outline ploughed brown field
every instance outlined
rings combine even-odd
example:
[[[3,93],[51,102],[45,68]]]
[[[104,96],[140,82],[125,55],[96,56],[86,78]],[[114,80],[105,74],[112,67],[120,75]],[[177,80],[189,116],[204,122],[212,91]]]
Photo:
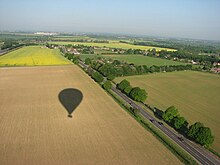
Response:
[[[178,164],[182,163],[150,133],[141,126],[131,117],[106,93],[78,67],[73,65],[68,66],[53,66],[31,67],[0,68],[0,147],[0,164],[4,165],[9,164],[33,165],[38,164],[52,165],[81,164]],[[72,118],[67,117],[68,113],[59,100],[60,92],[68,88],[74,88],[78,90],[82,93],[83,97],[82,101],[72,114]]]

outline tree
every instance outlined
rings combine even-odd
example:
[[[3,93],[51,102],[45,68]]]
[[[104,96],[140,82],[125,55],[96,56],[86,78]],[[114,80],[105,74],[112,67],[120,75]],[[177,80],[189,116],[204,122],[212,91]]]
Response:
[[[91,64],[91,59],[90,58],[86,58],[85,61],[86,66],[87,65]]]
[[[112,86],[111,82],[107,80],[103,85],[103,87],[105,90],[109,90],[113,87]]]
[[[132,87],[133,86],[127,86],[124,90],[123,92],[127,95],[129,95],[130,91],[131,93]]]
[[[173,106],[169,106],[171,107],[167,108],[167,110],[163,113],[162,117],[164,120],[165,121],[170,123],[171,122],[173,118],[177,117],[179,114],[178,109],[177,109]]]
[[[128,81],[124,79],[125,80],[122,80],[118,85],[117,83],[117,88],[121,90],[121,91],[125,91],[123,90],[128,86],[130,86],[130,82],[128,82]]]
[[[189,127],[188,136],[194,139],[197,137],[198,132],[201,127],[205,127],[204,126],[202,123],[198,122],[195,123]]]
[[[75,59],[74,61],[73,59],[74,64],[78,64],[79,63],[79,59]]]
[[[197,135],[196,139],[195,140],[199,143],[204,146],[208,146],[207,147],[211,145],[214,141],[214,137],[211,132],[211,129],[207,127],[201,127],[198,132]]]
[[[115,76],[111,74],[107,76],[107,79],[113,81],[111,80],[115,79]]]
[[[174,123],[174,128],[178,130],[182,128],[187,128],[188,123],[184,117],[177,117],[173,119]]]
[[[104,80],[103,76],[99,73],[98,72],[94,72],[92,75],[92,77],[95,81],[99,83],[103,81]]]
[[[5,49],[10,48],[13,46],[13,43],[11,39],[6,39],[8,40],[5,40],[3,45],[2,45],[1,49]]]
[[[145,101],[147,97],[147,92],[143,89],[138,88],[140,87],[136,87],[132,88],[132,89],[129,95],[133,100],[140,102],[144,102]]]

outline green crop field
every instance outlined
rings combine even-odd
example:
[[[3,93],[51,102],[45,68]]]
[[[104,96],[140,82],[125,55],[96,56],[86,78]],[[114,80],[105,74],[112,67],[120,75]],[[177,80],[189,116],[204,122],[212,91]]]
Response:
[[[156,66],[173,65],[186,65],[187,63],[178,62],[176,61],[168,60],[157,58],[145,56],[139,55],[81,55],[79,56],[83,59],[88,58],[107,57],[115,59],[122,61],[124,61],[128,63],[133,63],[137,65],[145,65],[150,66],[154,65]]]
[[[61,55],[59,49],[51,49],[43,47],[42,48],[38,46],[31,46],[29,47],[24,47],[20,49],[13,51],[5,55],[1,56],[0,57],[0,66],[29,66],[48,65],[57,65],[70,64],[70,61],[69,61],[62,56]]]
[[[128,63],[133,63],[139,65],[145,65],[150,66],[154,65],[158,66],[169,65],[186,65],[186,63],[184,63],[168,60],[157,58],[151,57],[140,55],[105,55],[105,57],[111,57],[111,58],[124,61]]]
[[[89,43],[81,42],[48,42],[51,44],[64,45],[73,44],[71,45],[75,44],[79,44],[89,46],[105,47],[114,48],[131,49],[136,49],[147,50],[155,48],[158,51],[164,50],[171,51],[176,51],[175,49],[165,48],[150,46],[142,46],[129,44],[125,43],[121,43],[117,41],[110,41],[110,43],[97,43],[89,42],[91,43],[87,42]]]
[[[220,108],[220,94],[219,96],[220,88],[220,79],[219,75],[217,75],[206,73],[190,71],[183,71],[181,72],[163,73],[135,76],[124,77],[116,78],[116,82],[126,79],[131,82],[132,86],[138,86],[144,88],[148,92],[149,96],[146,102],[163,110],[172,105],[176,106],[179,110],[182,116],[186,117],[191,124],[197,121],[200,121],[213,130],[215,137],[215,141],[212,147],[220,153]]]

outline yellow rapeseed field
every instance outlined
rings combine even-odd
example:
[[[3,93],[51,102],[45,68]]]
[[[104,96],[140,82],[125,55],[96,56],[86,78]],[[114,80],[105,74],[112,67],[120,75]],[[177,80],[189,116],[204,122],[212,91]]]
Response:
[[[154,47],[156,50],[157,51],[165,50],[168,51],[177,51],[174,49],[166,48],[151,46],[146,46],[134,45],[125,43],[121,43],[117,41],[113,41],[111,42],[110,40],[110,43],[101,43],[85,42],[50,42],[50,44],[65,45],[70,45],[68,44],[72,45],[74,44],[79,45],[77,44],[81,45],[90,46],[105,47],[114,48],[131,49],[135,49],[148,50],[150,49],[151,51]]]
[[[24,47],[20,49],[13,51],[7,54],[0,57],[0,66],[30,66],[49,65],[57,65],[70,64],[70,62],[61,55],[59,49],[51,49],[43,47],[37,46],[30,46],[28,47]]]

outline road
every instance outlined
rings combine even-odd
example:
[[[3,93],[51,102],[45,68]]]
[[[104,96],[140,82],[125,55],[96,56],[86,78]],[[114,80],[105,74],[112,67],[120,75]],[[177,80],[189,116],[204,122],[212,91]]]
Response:
[[[0,50],[0,56],[4,55],[12,51],[22,48],[24,46],[19,46],[19,47],[12,49],[6,48],[8,49]]]
[[[138,109],[140,110],[140,114],[152,123],[156,128],[160,129],[163,133],[177,144],[188,153],[197,160],[198,163],[205,165],[220,165],[220,159],[216,156],[205,149],[197,146],[187,139],[185,138],[182,139],[184,140],[180,140],[180,135],[161,123],[153,116],[149,113],[147,112],[141,107],[134,102],[133,101],[114,86],[112,87],[112,91],[120,97],[126,102],[132,106],[133,108]],[[79,63],[83,68],[88,68],[87,64],[86,66],[81,60]]]

